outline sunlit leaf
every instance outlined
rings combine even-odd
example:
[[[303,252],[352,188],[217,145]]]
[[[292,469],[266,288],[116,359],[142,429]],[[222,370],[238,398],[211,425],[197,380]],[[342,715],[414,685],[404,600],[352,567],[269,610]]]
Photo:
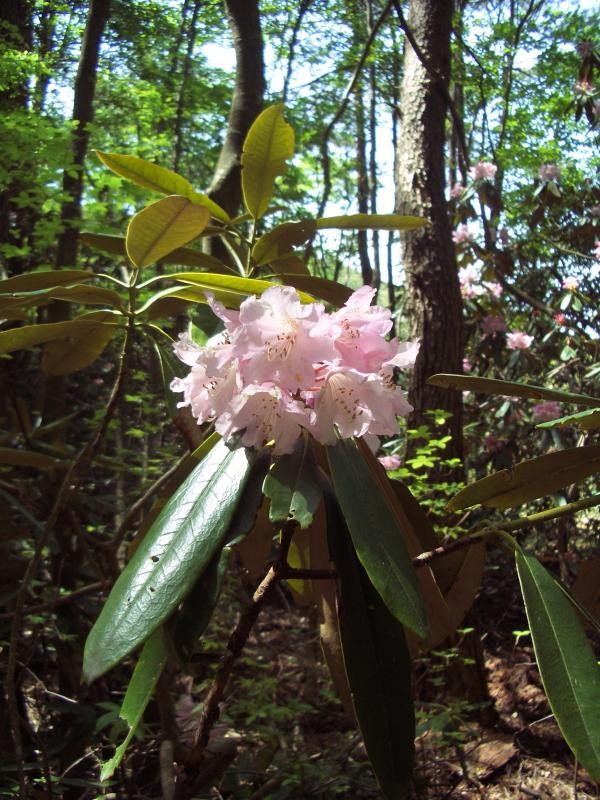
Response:
[[[75,285],[50,290],[49,296],[54,299],[64,300],[85,305],[101,305],[110,306],[114,308],[121,308],[124,303],[117,292],[111,289],[97,286],[87,286]]]
[[[532,399],[553,400],[594,407],[600,407],[600,399],[589,396],[558,390],[553,390],[537,386],[493,379],[451,374],[437,374],[426,380],[430,385],[482,394],[523,397]]]
[[[331,228],[340,229],[365,230],[411,230],[430,224],[422,217],[391,214],[354,214],[320,218],[315,221],[318,230]]]
[[[279,104],[269,107],[259,114],[250,128],[245,140],[241,157],[242,169],[242,187],[245,205],[255,219],[260,219],[266,212],[273,192],[275,178],[286,171],[286,162],[294,153],[294,130],[283,118],[283,106]]]
[[[541,428],[549,428],[575,426],[583,430],[594,430],[600,428],[600,408],[596,409],[590,409],[538,424],[536,427]]]
[[[0,331],[0,353],[8,353],[19,349],[23,349],[54,340],[77,337],[85,333],[86,328],[93,328],[99,325],[97,314],[106,312],[92,312],[70,321],[38,324]],[[111,315],[111,320],[116,320],[112,322],[108,321],[101,323],[115,331],[118,324],[115,316]]]
[[[48,374],[55,375],[65,375],[88,366],[100,356],[114,335],[117,329],[115,314],[105,311],[96,311],[85,314],[75,320],[76,326],[64,335],[45,342],[41,362],[42,369]]]
[[[257,265],[267,264],[287,253],[291,252],[295,246],[305,243],[316,230],[316,220],[304,220],[299,222],[287,222],[277,226],[259,238],[253,247],[252,255]]]
[[[341,284],[330,280],[309,275],[293,274],[286,273],[278,275],[278,278],[283,284],[292,286],[298,290],[302,299],[302,291],[338,307],[345,304],[351,295],[353,290]]]
[[[157,201],[136,214],[129,223],[126,238],[126,247],[128,256],[135,265],[142,268],[159,260],[166,255],[197,237],[207,225],[209,218],[209,213],[206,208],[192,204],[186,197],[172,195]]]
[[[33,272],[8,278],[0,281],[0,294],[19,292],[29,292],[88,281],[97,277],[91,272],[82,270],[68,269],[62,269],[60,270],[53,270]]]
[[[578,760],[595,780],[600,780],[600,718],[599,709],[600,687],[600,668],[571,603],[554,579],[536,559],[517,548],[516,562],[536,657],[545,691],[561,732]]]
[[[554,492],[570,484],[581,480],[600,471],[600,444],[555,452],[519,463],[510,470],[503,470],[486,477],[465,488],[452,498],[448,504],[448,509],[454,511],[480,504],[504,510]]]

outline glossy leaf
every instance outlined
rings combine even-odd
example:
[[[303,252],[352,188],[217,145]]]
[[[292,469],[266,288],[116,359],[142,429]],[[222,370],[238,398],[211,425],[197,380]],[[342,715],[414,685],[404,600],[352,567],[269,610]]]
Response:
[[[123,304],[122,299],[117,292],[111,289],[97,286],[89,286],[76,285],[53,289],[49,292],[49,296],[53,299],[57,299],[77,303],[84,305],[100,305],[109,306],[115,308],[121,308]]]
[[[315,513],[320,504],[322,495],[310,449],[310,440],[306,434],[298,439],[292,453],[278,457],[265,479],[263,493],[271,500],[269,517],[272,523],[282,523],[289,520],[295,520],[301,528],[306,528],[311,524]]]
[[[353,541],[333,498],[326,498],[327,510],[327,534],[330,551],[340,579],[339,624],[345,667],[356,715],[370,761],[384,796],[388,800],[402,800],[409,798],[414,755],[415,720],[411,689],[411,666],[402,626],[388,610],[363,569],[355,553]]]
[[[397,522],[370,471],[353,441],[341,440],[335,446],[326,448],[336,495],[351,535],[357,554],[371,581],[394,616],[418,635],[424,638],[428,635],[428,625],[424,605],[419,593],[417,577]]]
[[[552,493],[568,485],[579,481],[600,471],[600,444],[555,452],[519,463],[510,470],[503,470],[486,477],[465,488],[452,498],[448,504],[448,509],[454,511],[481,504],[503,510]]]
[[[206,208],[192,204],[187,198],[175,195],[158,200],[135,215],[129,223],[126,238],[126,247],[129,258],[137,267],[142,268],[161,259],[168,254],[197,237],[207,225],[210,215]]]
[[[600,407],[600,400],[590,396],[557,390],[552,390],[537,386],[500,380],[453,374],[436,374],[427,380],[428,384],[445,388],[490,395],[515,396],[541,400],[556,400],[585,406]]]
[[[86,328],[97,327],[99,323],[94,315],[100,312],[92,312],[92,314],[85,314],[73,320],[62,322],[37,324],[0,331],[0,354],[11,352],[58,339],[63,339],[67,337],[77,337],[83,334]],[[117,326],[116,322],[106,322],[102,324],[111,326],[114,332]],[[111,320],[116,318],[111,315]]]
[[[48,375],[65,375],[88,366],[100,356],[114,335],[117,329],[114,313],[104,311],[94,311],[77,318],[80,326],[63,336],[44,343],[41,367]]]
[[[573,608],[567,597],[555,580],[537,560],[517,547],[516,562],[536,657],[545,691],[558,724],[567,742],[578,760],[596,781],[600,780],[600,667]]]
[[[135,156],[96,151],[99,158],[106,166],[114,172],[138,185],[166,195],[180,195],[185,197],[196,204],[206,207],[213,217],[227,223],[231,220],[226,211],[204,194],[197,192],[187,179],[170,170]]]
[[[287,253],[291,252],[293,248],[306,242],[316,230],[316,220],[304,220],[299,222],[289,222],[280,224],[259,238],[253,247],[252,256],[257,265],[267,264]]]
[[[297,275],[309,277],[310,272],[304,260],[299,255],[294,252],[289,252],[271,261],[269,265],[275,275]]]
[[[242,168],[242,187],[245,205],[255,219],[260,219],[267,211],[274,188],[275,178],[285,172],[287,160],[294,154],[294,130],[283,118],[283,106],[279,104],[269,107],[259,114],[248,131],[244,144],[241,158]]]
[[[539,424],[535,427],[542,428],[566,427],[571,426],[577,427],[582,430],[595,430],[600,428],[600,407],[597,409],[590,409],[542,423]]]
[[[82,270],[68,269],[52,270],[28,273],[5,279],[0,281],[0,294],[19,292],[29,292],[88,281],[96,277],[92,272]]]
[[[132,559],[116,582],[102,611],[87,640],[84,655],[84,674],[87,681],[93,680],[111,668],[143,641],[168,617],[189,592],[222,544],[255,457],[254,452],[241,448],[232,452],[220,441],[192,472],[167,503],[138,547]]]
[[[321,218],[316,220],[317,230],[332,228],[339,229],[364,230],[411,230],[430,224],[422,217],[391,214],[355,214]]]
[[[128,746],[141,720],[146,707],[151,698],[167,658],[167,651],[161,629],[153,633],[147,641],[141,653],[126,692],[119,714],[121,718],[127,722],[129,729],[124,740],[117,748],[113,757],[102,765],[100,776],[101,782],[110,779],[120,764]]]
[[[259,296],[267,289],[277,284],[267,280],[247,278],[239,276],[223,275],[204,273],[185,272],[172,276],[178,283],[190,284],[202,291],[202,295],[206,291],[212,292],[216,298],[231,308],[237,308],[244,299],[249,296]],[[314,297],[304,291],[299,291],[300,302],[307,303],[314,302]]]
[[[283,273],[277,276],[281,282],[286,285],[292,286],[298,290],[302,299],[303,299],[302,293],[306,293],[338,307],[344,305],[351,295],[353,291],[342,284],[326,279],[316,277],[297,274]]]
[[[0,447],[0,464],[5,465],[10,465],[22,467],[29,467],[43,470],[54,469],[60,466],[61,462],[57,459],[44,453],[34,451],[18,449],[14,448]]]
[[[231,268],[221,262],[217,258],[190,248],[182,247],[174,250],[161,258],[161,262],[166,263],[192,267],[217,273],[222,272],[227,274],[232,272]],[[80,240],[92,248],[117,255],[126,256],[125,237],[106,234],[98,234],[85,232],[80,234]],[[170,278],[166,274],[163,279]],[[206,227],[201,233],[206,233]]]

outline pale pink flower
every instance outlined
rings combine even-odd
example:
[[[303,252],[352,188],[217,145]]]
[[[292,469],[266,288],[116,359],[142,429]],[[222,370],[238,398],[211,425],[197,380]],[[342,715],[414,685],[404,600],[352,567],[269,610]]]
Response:
[[[502,285],[496,282],[491,283],[484,283],[483,285],[487,291],[489,291],[494,297],[498,298],[502,295],[503,291]]]
[[[534,340],[534,337],[521,331],[512,331],[506,335],[508,349],[519,350],[524,350],[529,348]]]
[[[488,315],[482,319],[481,324],[484,335],[493,335],[506,332],[507,327],[504,318],[500,316]]]
[[[463,372],[467,373],[471,372],[472,368],[472,365],[470,361],[466,356],[465,358],[463,358],[462,364]]]
[[[532,407],[532,416],[534,421],[539,422],[544,422],[556,419],[562,416],[562,412],[560,403],[556,401],[547,401],[537,404]]]
[[[396,470],[401,466],[402,462],[401,457],[397,454],[387,455],[381,456],[377,459],[387,471],[392,471]]]
[[[596,217],[600,217],[600,205],[594,205],[596,206],[592,206],[589,210],[591,216]]]
[[[595,245],[594,253],[594,257],[598,260],[600,260],[600,240],[596,240]]]
[[[593,86],[591,82],[587,79],[583,79],[577,81],[574,86],[573,90],[575,95],[581,96],[593,93]]]
[[[563,279],[562,284],[562,288],[568,291],[572,292],[576,291],[579,286],[579,281],[576,277],[570,276]]]
[[[453,186],[450,191],[450,197],[453,199],[459,199],[463,193],[464,193],[465,189],[464,185],[460,182],[455,182]]]
[[[496,165],[490,162],[480,161],[470,168],[469,172],[471,177],[474,181],[479,180],[493,180],[498,168]]]
[[[560,177],[561,171],[559,167],[555,164],[551,163],[547,163],[540,166],[538,174],[539,178],[544,181],[557,181]]]
[[[565,325],[566,321],[566,317],[564,313],[560,312],[559,312],[554,315],[554,320],[556,324],[561,326]]]
[[[475,239],[475,234],[466,224],[462,224],[452,233],[452,238],[455,244],[459,244],[472,243]]]

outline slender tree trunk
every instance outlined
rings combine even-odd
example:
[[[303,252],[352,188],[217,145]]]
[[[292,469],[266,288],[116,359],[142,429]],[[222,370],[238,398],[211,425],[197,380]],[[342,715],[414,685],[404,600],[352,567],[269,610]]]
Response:
[[[397,195],[397,212],[425,217],[431,224],[403,236],[403,260],[406,276],[406,308],[410,319],[412,336],[421,339],[421,347],[411,380],[409,398],[414,408],[408,424],[415,426],[423,422],[426,410],[441,408],[453,413],[448,426],[452,439],[445,455],[462,458],[462,402],[460,393],[427,386],[426,379],[438,372],[461,372],[463,355],[462,304],[445,194],[444,157],[446,102],[440,87],[448,82],[450,63],[450,38],[453,3],[433,0],[411,0],[408,25],[420,50],[419,58],[410,42],[406,43],[400,105],[402,118],[398,142]]]
[[[370,196],[366,146],[364,100],[362,82],[358,80],[355,91],[355,128],[358,212],[364,214],[369,214],[369,200]],[[370,259],[368,247],[368,232],[360,229],[357,233],[358,252],[361,268],[362,280],[364,285],[373,285],[374,274]]]
[[[236,56],[236,78],[226,134],[209,191],[210,197],[232,215],[236,213],[241,204],[240,163],[243,142],[252,123],[262,108],[265,86],[264,73],[263,44],[258,0],[224,0],[233,37]]]
[[[377,205],[378,182],[377,145],[377,69],[375,60],[371,60],[368,70],[369,94],[369,175],[368,181],[369,185],[369,201],[371,214],[376,214],[378,210]],[[378,230],[372,230],[371,235],[373,258],[373,270],[372,285],[379,291],[381,280],[380,240]],[[368,32],[372,33],[374,25],[373,5],[371,0],[366,0],[366,16]]]
[[[189,26],[187,37],[187,44],[182,73],[177,99],[175,123],[174,138],[174,145],[173,168],[175,172],[179,171],[181,158],[183,150],[183,117],[185,106],[185,96],[191,68],[192,64],[193,52],[197,34],[197,21],[202,0],[195,0],[191,20]]]

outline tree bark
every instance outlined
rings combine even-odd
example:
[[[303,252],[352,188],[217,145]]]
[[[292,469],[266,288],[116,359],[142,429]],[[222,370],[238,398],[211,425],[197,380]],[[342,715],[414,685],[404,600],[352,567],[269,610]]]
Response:
[[[240,207],[242,197],[240,180],[241,168],[240,159],[244,140],[252,123],[262,108],[265,85],[264,74],[263,43],[258,0],[224,0],[229,22],[233,37],[236,56],[236,77],[226,136],[219,157],[212,182],[208,192],[209,196],[230,214],[234,215]]]
[[[396,209],[398,213],[422,216],[429,221],[429,225],[403,235],[403,261],[406,277],[406,309],[410,320],[411,336],[421,339],[421,348],[411,379],[409,399],[415,409],[409,418],[409,425],[416,426],[426,421],[425,412],[432,409],[445,409],[453,414],[448,424],[452,439],[444,455],[462,458],[462,401],[460,393],[440,389],[426,384],[427,378],[438,372],[462,372],[463,347],[462,306],[457,269],[445,194],[444,161],[445,122],[447,106],[443,89],[447,87],[450,67],[450,39],[453,3],[433,0],[411,0],[408,25],[419,50],[418,56],[410,42],[406,43],[400,105],[402,117],[398,142],[396,185]],[[403,23],[399,6],[394,4]]]

